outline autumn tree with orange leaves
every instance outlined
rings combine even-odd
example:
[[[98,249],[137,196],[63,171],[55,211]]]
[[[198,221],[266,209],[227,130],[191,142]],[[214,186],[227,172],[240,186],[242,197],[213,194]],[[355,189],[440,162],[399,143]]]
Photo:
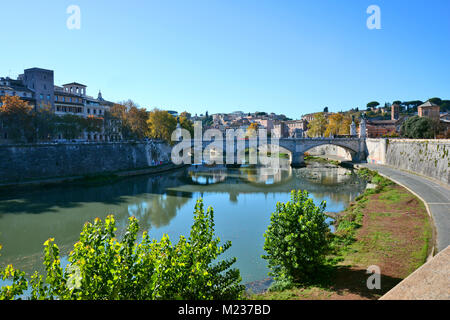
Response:
[[[17,142],[26,142],[33,139],[34,131],[32,117],[32,107],[28,105],[28,103],[15,96],[5,96],[1,98],[0,117],[1,128],[4,134],[3,137]]]

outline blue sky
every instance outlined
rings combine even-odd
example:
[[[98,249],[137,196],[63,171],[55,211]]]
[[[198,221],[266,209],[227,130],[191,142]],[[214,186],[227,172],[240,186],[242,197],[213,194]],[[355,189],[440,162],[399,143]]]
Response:
[[[59,85],[74,81],[86,84],[90,95],[96,95],[100,89],[105,99],[116,101],[132,99],[142,106],[151,109],[155,107],[195,113],[213,113],[240,110],[247,112],[260,111],[282,113],[295,119],[306,113],[320,111],[327,105],[331,111],[347,110],[352,107],[364,107],[369,101],[424,100],[433,97],[450,98],[450,0],[391,0],[387,1],[373,0],[259,1],[247,0],[118,1],[88,0],[18,0],[12,1],[0,0],[0,9],[3,27],[0,60],[0,75],[15,77],[26,68],[35,67],[47,68],[55,71],[55,83]],[[81,30],[70,30],[66,27],[67,7],[74,4],[81,8]],[[366,25],[368,5],[377,4],[381,10],[381,30],[369,30]]]

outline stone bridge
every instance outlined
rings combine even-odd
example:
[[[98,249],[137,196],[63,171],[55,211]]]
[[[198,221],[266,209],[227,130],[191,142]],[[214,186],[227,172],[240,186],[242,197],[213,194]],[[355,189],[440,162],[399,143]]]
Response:
[[[235,162],[237,153],[252,149],[257,149],[261,151],[267,150],[270,151],[269,146],[279,145],[279,152],[289,153],[291,166],[296,167],[304,166],[304,153],[313,148],[324,145],[332,145],[342,147],[350,153],[353,162],[361,162],[366,160],[367,154],[367,150],[365,138],[352,137],[350,138],[285,138],[273,139],[269,138],[265,139],[225,139],[205,141],[205,139],[201,140],[182,141],[186,143],[185,147],[190,147],[194,149],[194,154],[198,151],[202,151],[204,155],[212,151],[216,153],[219,152],[219,156],[226,155],[223,163],[230,164],[230,159]],[[193,161],[198,163],[199,158]],[[230,157],[230,153],[233,153],[233,157]]]

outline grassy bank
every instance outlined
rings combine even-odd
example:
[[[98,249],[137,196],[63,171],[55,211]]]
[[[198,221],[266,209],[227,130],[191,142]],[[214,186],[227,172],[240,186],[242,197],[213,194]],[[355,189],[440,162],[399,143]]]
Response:
[[[335,160],[327,159],[317,156],[305,156],[304,159],[306,163],[311,162],[328,163],[335,165],[339,165],[340,163],[339,161]]]
[[[373,171],[362,169],[357,172],[371,183],[375,188],[368,189],[361,195],[344,211],[339,214],[336,220],[336,230],[333,241],[334,252],[329,257],[327,276],[318,283],[281,291],[270,291],[263,294],[251,295],[250,299],[377,299],[397,284],[425,262],[432,245],[432,232],[430,220],[423,203],[406,189],[397,185]],[[368,290],[366,283],[369,276],[366,272],[367,268],[372,265],[379,266],[381,273],[381,289]]]

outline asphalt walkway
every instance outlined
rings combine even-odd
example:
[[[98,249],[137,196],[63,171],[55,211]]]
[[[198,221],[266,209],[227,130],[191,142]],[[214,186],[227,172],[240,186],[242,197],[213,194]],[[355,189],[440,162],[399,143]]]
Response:
[[[358,164],[358,166],[366,167],[372,170],[375,170],[389,178],[395,182],[405,187],[414,193],[426,203],[433,219],[437,235],[437,250],[438,252],[447,248],[450,244],[450,188],[423,176],[418,175],[387,166],[374,164],[365,164]]]

